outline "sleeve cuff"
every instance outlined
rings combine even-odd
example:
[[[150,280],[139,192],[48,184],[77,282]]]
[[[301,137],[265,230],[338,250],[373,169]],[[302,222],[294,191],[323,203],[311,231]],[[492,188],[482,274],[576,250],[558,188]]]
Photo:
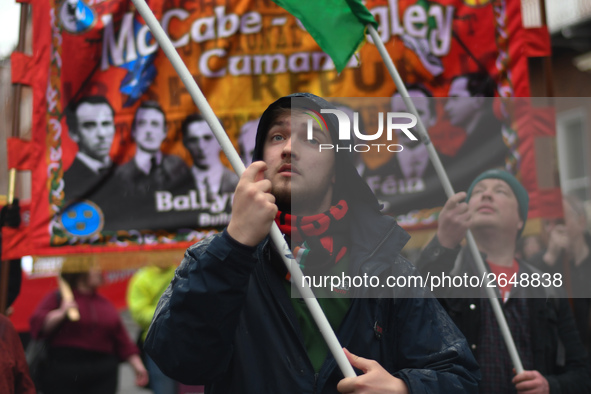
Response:
[[[429,243],[425,249],[426,254],[434,259],[444,258],[449,256],[455,258],[461,249],[461,246],[459,245],[452,249],[442,246],[439,241],[436,234],[432,241]]]
[[[227,233],[227,229],[224,229],[222,233],[222,238],[223,236],[224,240],[231,244],[232,247],[235,248],[239,249],[241,252],[246,253],[254,253],[256,250],[257,246],[251,246],[245,245],[237,241],[233,238]]]

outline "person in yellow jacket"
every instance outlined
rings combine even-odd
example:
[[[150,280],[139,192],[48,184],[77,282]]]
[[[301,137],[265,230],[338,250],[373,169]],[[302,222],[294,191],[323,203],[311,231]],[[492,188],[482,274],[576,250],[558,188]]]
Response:
[[[167,267],[153,266],[146,266],[137,271],[131,279],[128,286],[127,295],[127,302],[132,318],[142,328],[141,341],[142,345],[145,339],[159,300],[161,296],[170,283],[174,275],[176,268],[175,264]],[[145,362],[149,375],[150,383],[150,387],[155,394],[173,394],[177,392],[177,382],[162,373],[149,356],[145,353]]]

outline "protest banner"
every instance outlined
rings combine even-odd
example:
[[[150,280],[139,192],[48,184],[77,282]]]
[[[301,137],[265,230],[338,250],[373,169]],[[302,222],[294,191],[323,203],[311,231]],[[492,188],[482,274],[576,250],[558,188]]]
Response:
[[[141,17],[128,0],[29,0],[33,10],[33,55],[15,52],[12,57],[13,82],[33,86],[33,140],[11,142],[20,149],[9,149],[9,160],[17,169],[32,168],[33,178],[30,224],[9,241],[12,248],[4,250],[4,258],[26,255],[44,256],[62,255],[82,262],[100,259],[112,269],[124,268],[130,260],[128,252],[150,251],[152,262],[176,260],[187,246],[229,223],[233,188],[238,180],[209,136],[206,124],[193,114],[197,111],[175,71],[158,47]],[[160,0],[148,2],[232,139],[248,162],[258,118],[265,107],[276,98],[293,92],[308,91],[327,98],[384,98],[380,108],[356,107],[354,100],[346,103],[361,114],[368,134],[377,130],[377,110],[389,111],[397,104],[394,85],[371,39],[339,74],[329,56],[322,51],[297,19],[269,0],[202,1]],[[407,86],[430,97],[467,96],[529,97],[527,49],[533,41],[537,48],[549,45],[547,34],[528,35],[521,22],[519,0],[470,1],[441,1],[372,0],[365,4],[378,22],[378,31]],[[502,165],[520,177],[532,197],[532,217],[561,214],[538,210],[537,206],[552,207],[561,194],[556,184],[539,190],[534,138],[553,134],[551,123],[525,121],[533,116],[530,109],[519,112],[503,101],[487,99],[486,124],[499,126],[491,142],[499,149],[487,149],[489,142],[467,137],[466,126],[453,120],[452,100],[427,99],[434,106],[429,133],[438,152],[449,159],[449,175],[458,191],[469,179],[465,167],[478,171],[492,165]],[[400,163],[412,161],[413,146],[405,146],[405,152],[359,152],[359,169],[385,207],[408,231],[433,227],[444,195],[426,166],[419,175]],[[478,100],[458,99],[460,107]],[[479,90],[472,94],[467,85],[477,85]]]

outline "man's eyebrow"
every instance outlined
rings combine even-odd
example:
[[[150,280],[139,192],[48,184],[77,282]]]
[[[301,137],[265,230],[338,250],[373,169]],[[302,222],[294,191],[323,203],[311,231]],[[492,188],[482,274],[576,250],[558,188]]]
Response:
[[[278,119],[276,120],[275,120],[271,123],[270,128],[271,128],[275,126],[282,126],[290,123],[292,121],[290,120],[288,121],[284,119]]]

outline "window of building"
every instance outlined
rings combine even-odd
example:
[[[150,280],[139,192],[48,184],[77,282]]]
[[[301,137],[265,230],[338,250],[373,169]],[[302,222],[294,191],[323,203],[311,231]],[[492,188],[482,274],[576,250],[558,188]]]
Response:
[[[587,124],[586,113],[581,109],[575,109],[557,114],[557,142],[559,171],[562,190],[564,194],[574,194],[584,201],[589,199],[590,195],[589,190],[590,186],[586,153],[588,145],[587,136]]]

